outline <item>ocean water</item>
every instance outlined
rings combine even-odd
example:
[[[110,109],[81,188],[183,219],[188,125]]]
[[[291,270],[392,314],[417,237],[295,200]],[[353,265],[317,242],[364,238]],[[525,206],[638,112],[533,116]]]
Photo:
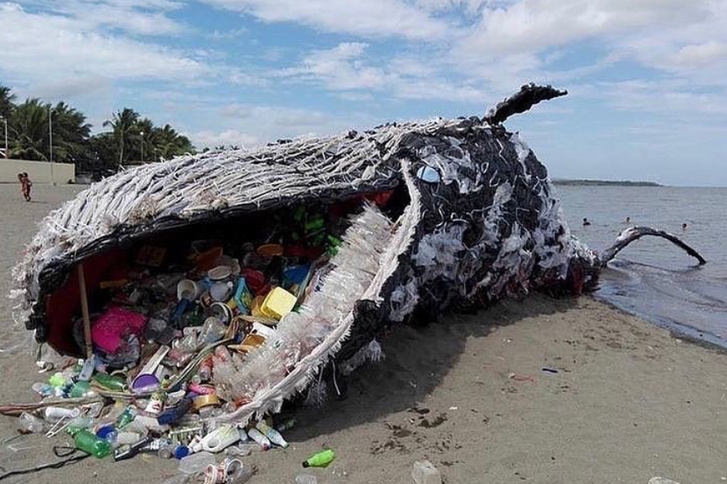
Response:
[[[595,296],[629,312],[681,334],[727,347],[727,188],[639,187],[607,187],[557,186],[557,195],[562,201],[564,214],[576,236],[594,250],[602,250],[611,244],[620,231],[628,227],[624,220],[629,215],[632,225],[644,225],[665,230],[679,236],[706,258],[708,263],[701,267],[683,251],[665,240],[652,237],[643,237],[622,251],[603,273],[600,286]],[[585,216],[592,222],[591,226],[583,227],[582,220]],[[687,229],[682,231],[682,223],[688,223]]]

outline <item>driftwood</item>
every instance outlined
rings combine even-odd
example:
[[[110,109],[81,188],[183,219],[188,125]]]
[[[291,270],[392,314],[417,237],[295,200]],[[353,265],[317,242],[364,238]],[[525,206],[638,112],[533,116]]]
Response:
[[[99,395],[74,398],[65,398],[47,399],[42,401],[29,403],[13,403],[0,405],[0,415],[18,416],[24,412],[31,412],[51,406],[66,407],[76,407],[93,403],[105,401],[103,397]]]

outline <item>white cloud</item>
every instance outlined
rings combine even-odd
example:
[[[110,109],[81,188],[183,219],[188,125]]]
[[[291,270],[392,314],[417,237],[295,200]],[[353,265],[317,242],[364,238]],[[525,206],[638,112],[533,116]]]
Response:
[[[484,100],[486,92],[467,83],[449,81],[433,66],[419,59],[408,57],[398,57],[389,62],[384,59],[379,59],[380,65],[375,65],[365,56],[368,43],[342,43],[331,49],[314,51],[307,55],[299,66],[279,71],[276,76],[307,82],[318,83],[333,91],[372,91],[378,95],[400,99],[433,99],[453,101],[476,102]],[[356,98],[348,96],[349,101]]]
[[[211,124],[220,125],[219,129],[192,131],[190,137],[197,147],[212,147],[222,145],[236,145],[247,148],[284,138],[312,135],[329,135],[353,128],[365,128],[380,122],[359,114],[334,116],[320,111],[298,108],[232,103],[220,109],[203,112],[200,115],[215,119]]]
[[[65,16],[27,12],[19,4],[5,3],[0,5],[0,46],[0,72],[20,83],[34,82],[56,76],[61,78],[73,76],[103,77],[111,79],[172,79],[183,81],[198,77],[206,70],[202,63],[175,50],[152,44],[135,41],[127,38],[105,35],[86,29],[84,23]]]
[[[355,43],[347,42],[340,44],[334,48],[326,50],[316,50],[307,55],[300,66],[284,70],[280,73],[282,76],[295,77],[305,80],[322,81],[329,89],[336,90],[379,89],[386,84],[386,74],[382,69],[368,65],[361,59],[368,45],[364,43]]]
[[[244,133],[234,129],[226,129],[218,132],[210,130],[205,130],[194,133],[190,135],[194,145],[199,149],[207,147],[212,148],[220,146],[236,146],[242,148],[248,148],[260,144],[260,139],[256,136],[248,133]]]
[[[152,36],[175,34],[180,34],[185,30],[185,26],[167,16],[168,12],[180,8],[183,4],[167,0],[42,0],[22,0],[17,3],[35,6],[41,6],[45,11],[64,15],[77,21],[85,30],[96,29],[118,29],[133,34]]]
[[[369,38],[392,37],[401,37],[418,40],[444,39],[448,34],[449,25],[402,0],[223,0],[201,0],[211,5],[252,15],[266,22],[298,22],[324,31],[357,35]]]
[[[524,0],[505,7],[484,8],[481,19],[462,42],[460,48],[475,51],[472,53],[486,52],[490,54],[525,53],[542,52],[550,47],[562,45],[583,39],[594,38],[623,34],[628,36],[640,28],[679,26],[702,19],[708,15],[710,0],[692,0],[688,2],[681,0]]]
[[[208,37],[213,40],[230,40],[238,38],[243,36],[248,33],[248,29],[243,27],[239,28],[222,31],[216,29],[209,34]]]
[[[688,45],[683,47],[674,55],[672,59],[675,66],[682,66],[690,68],[696,68],[713,65],[717,62],[721,62],[727,59],[727,43],[712,40],[705,43]]]
[[[600,97],[608,100],[610,104],[621,110],[642,113],[642,115],[656,114],[681,123],[701,122],[709,118],[720,117],[727,121],[727,93],[708,90],[697,90],[685,81],[675,80],[632,80],[619,82],[603,82],[580,89],[591,97]]]

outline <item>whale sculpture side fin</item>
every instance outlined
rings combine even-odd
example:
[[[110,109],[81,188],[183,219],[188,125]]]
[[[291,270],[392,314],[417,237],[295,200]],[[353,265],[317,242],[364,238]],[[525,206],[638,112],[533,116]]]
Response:
[[[544,101],[567,95],[567,91],[563,91],[556,89],[551,86],[541,86],[531,83],[521,87],[520,91],[500,102],[485,115],[484,119],[489,125],[496,126],[502,124],[506,119],[515,114],[527,112],[534,105]]]
[[[691,256],[697,259],[700,265],[706,264],[707,261],[694,249],[674,235],[664,231],[655,229],[648,227],[641,226],[639,227],[632,227],[625,230],[619,235],[613,245],[602,252],[599,257],[599,262],[601,267],[605,267],[620,251],[636,240],[644,236],[651,236],[660,237],[670,241],[687,252]]]

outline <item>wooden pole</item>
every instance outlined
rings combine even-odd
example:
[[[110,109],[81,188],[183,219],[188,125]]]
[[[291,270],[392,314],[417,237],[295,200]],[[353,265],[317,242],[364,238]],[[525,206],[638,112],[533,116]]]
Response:
[[[82,314],[84,330],[85,351],[87,359],[92,357],[93,353],[92,343],[91,326],[88,304],[87,294],[83,264],[81,263],[77,265],[78,274],[79,292],[81,303]]]

